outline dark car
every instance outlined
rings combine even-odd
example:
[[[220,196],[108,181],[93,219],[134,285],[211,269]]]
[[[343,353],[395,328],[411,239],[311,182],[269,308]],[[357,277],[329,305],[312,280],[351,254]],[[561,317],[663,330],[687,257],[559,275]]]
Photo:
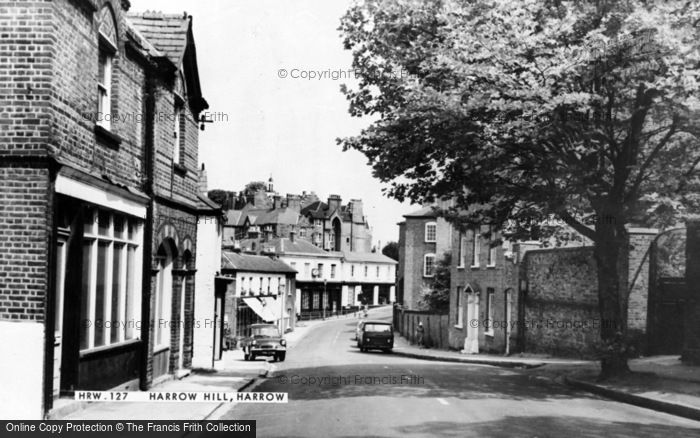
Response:
[[[384,321],[365,321],[361,328],[357,342],[357,345],[363,353],[364,352],[374,348],[388,352],[393,349],[394,339],[393,327],[391,323]]]
[[[276,325],[269,324],[255,324],[251,326],[251,336],[243,339],[240,343],[244,353],[245,361],[254,360],[259,356],[265,356],[272,357],[278,361],[284,361],[286,356],[286,341],[280,333]]]

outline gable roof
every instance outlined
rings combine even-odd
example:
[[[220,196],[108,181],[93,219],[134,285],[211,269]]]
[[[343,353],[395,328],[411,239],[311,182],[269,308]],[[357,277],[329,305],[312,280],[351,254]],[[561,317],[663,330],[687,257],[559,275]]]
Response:
[[[202,94],[197,62],[196,49],[192,27],[192,17],[186,14],[165,14],[161,12],[148,11],[139,13],[128,12],[127,17],[133,28],[156,49],[157,54],[144,47],[150,56],[157,59],[166,59],[178,70],[183,69],[187,86],[188,97],[193,113],[198,114],[209,107]]]
[[[251,272],[287,273],[295,273],[298,272],[280,260],[271,258],[266,256],[258,256],[225,251],[222,255],[221,265],[223,270],[231,270]]]
[[[182,62],[188,42],[188,35],[191,25],[191,17],[182,14],[176,15],[153,11],[148,11],[141,13],[128,13],[128,19],[134,26],[148,41],[173,62],[173,64],[179,67]]]

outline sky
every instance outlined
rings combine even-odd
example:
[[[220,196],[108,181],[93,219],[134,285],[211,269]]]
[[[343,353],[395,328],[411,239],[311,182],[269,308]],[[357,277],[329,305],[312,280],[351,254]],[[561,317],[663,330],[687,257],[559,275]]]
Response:
[[[275,190],[283,194],[315,191],[323,201],[330,194],[339,194],[345,202],[351,199],[363,199],[366,216],[373,230],[374,245],[398,240],[398,224],[403,215],[419,208],[383,197],[381,183],[373,178],[365,156],[357,151],[343,152],[335,138],[356,135],[371,121],[349,116],[347,100],[340,92],[341,83],[354,84],[354,79],[348,73],[352,60],[351,53],[343,49],[341,36],[337,29],[340,18],[350,4],[350,0],[132,0],[131,12],[151,10],[179,14],[185,12],[192,16],[202,90],[216,123],[207,124],[204,132],[200,132],[199,160],[206,165],[209,188],[239,191],[250,181],[274,179]]]

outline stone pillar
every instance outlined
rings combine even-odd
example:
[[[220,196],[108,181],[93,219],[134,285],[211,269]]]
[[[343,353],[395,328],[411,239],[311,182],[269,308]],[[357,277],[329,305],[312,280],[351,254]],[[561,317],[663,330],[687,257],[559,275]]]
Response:
[[[373,289],[373,305],[378,305],[379,303],[379,286],[377,285],[375,285]]]
[[[700,365],[700,219],[687,222],[686,261],[686,299],[684,319],[684,345],[681,359],[688,364]]]
[[[390,289],[389,299],[390,303],[395,303],[396,301],[396,293],[395,286],[391,286]]]
[[[629,250],[627,276],[627,288],[630,292],[628,300],[628,315],[627,320],[628,334],[633,338],[638,349],[641,354],[646,354],[647,315],[648,309],[649,285],[650,248],[658,233],[658,229],[628,228],[628,234]]]

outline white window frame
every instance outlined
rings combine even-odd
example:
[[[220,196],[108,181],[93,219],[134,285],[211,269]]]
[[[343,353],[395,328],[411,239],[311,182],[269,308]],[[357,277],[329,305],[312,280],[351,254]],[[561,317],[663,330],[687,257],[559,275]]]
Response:
[[[489,250],[487,266],[489,268],[495,268],[497,264],[497,246],[493,245],[494,238],[493,240],[493,237],[489,243]]]
[[[180,165],[182,164],[183,152],[181,146],[181,138],[183,134],[181,127],[181,121],[184,111],[184,107],[181,103],[177,102],[174,107],[174,136],[173,155],[173,163]]]
[[[473,234],[472,241],[472,255],[471,268],[477,268],[480,266],[480,262],[479,258],[480,254],[480,229],[477,227],[472,230]]]
[[[435,222],[430,222],[425,224],[425,242],[428,243],[435,243],[437,240],[437,223]]]
[[[107,130],[111,130],[111,116],[112,110],[111,103],[111,99],[113,56],[109,51],[101,48],[100,51],[100,57],[104,56],[103,76],[98,78],[98,110],[97,125],[98,125]],[[102,64],[102,59],[97,61]]]
[[[465,233],[461,232],[458,235],[458,265],[457,267],[462,269],[465,268],[466,264],[467,240]]]
[[[127,342],[135,341],[141,338],[140,326],[141,300],[142,259],[143,255],[142,233],[144,224],[141,219],[118,212],[113,212],[93,206],[90,211],[91,219],[85,226],[83,236],[83,243],[90,245],[90,256],[86,262],[90,264],[89,269],[87,315],[81,315],[87,322],[83,323],[87,326],[87,345],[80,349],[81,353],[115,347]],[[98,249],[101,243],[107,245],[106,264],[104,275],[104,293],[102,311],[103,315],[102,330],[102,340],[95,340],[97,320],[95,322],[97,295]],[[117,331],[117,340],[111,341],[112,323],[113,271],[114,257],[118,257],[121,262],[120,280],[118,284],[117,299],[119,321],[124,323]],[[125,219],[123,237],[117,237],[114,230],[115,214]],[[99,230],[98,220],[100,212],[107,214],[108,222],[107,234],[101,235]],[[133,275],[128,277],[128,256],[130,248],[133,252]],[[129,221],[135,225],[130,239],[128,233]],[[127,306],[127,300],[131,305],[131,310]],[[110,321],[109,327],[105,321]],[[131,336],[126,335],[130,332]]]
[[[484,334],[490,336],[494,336],[494,314],[494,306],[495,290],[489,287],[486,291],[486,314],[485,312],[487,322],[485,327]]]
[[[423,267],[423,277],[428,278],[434,278],[435,274],[436,260],[436,256],[434,253],[424,254]],[[430,274],[428,271],[428,258],[432,259],[432,271]]]

